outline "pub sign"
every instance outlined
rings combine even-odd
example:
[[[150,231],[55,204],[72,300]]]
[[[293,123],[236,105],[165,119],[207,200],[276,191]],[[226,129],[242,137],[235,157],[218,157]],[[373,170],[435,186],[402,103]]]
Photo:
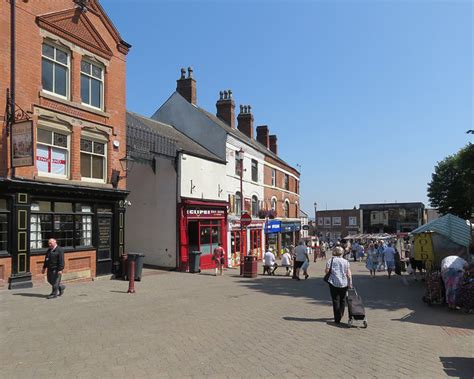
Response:
[[[13,124],[12,129],[12,167],[31,166],[33,165],[33,124],[32,120],[27,120]]]

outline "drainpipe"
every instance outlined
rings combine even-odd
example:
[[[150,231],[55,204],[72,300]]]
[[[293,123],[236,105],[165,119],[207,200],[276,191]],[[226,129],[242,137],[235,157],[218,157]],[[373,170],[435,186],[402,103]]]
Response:
[[[13,166],[13,145],[12,136],[13,126],[15,118],[15,71],[16,43],[16,37],[15,39],[16,31],[15,25],[16,21],[16,4],[15,0],[10,0],[11,9],[10,26],[10,34],[11,39],[10,46],[10,89],[10,104],[8,125],[10,137],[10,163],[11,169],[10,174],[11,178],[15,178],[15,169]]]

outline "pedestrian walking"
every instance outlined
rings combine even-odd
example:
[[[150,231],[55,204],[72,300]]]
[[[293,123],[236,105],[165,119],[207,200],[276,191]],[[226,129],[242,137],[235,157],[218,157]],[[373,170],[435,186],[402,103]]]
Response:
[[[444,258],[441,262],[441,275],[445,286],[446,292],[446,303],[448,304],[448,308],[452,309],[456,309],[456,292],[459,286],[462,281],[464,274],[464,270],[467,266],[467,262],[462,258],[456,255],[452,255]]]
[[[383,271],[385,270],[384,259],[383,253],[385,248],[383,242],[381,241],[379,241],[375,247],[376,247],[378,254],[378,260],[377,271]]]
[[[373,243],[370,243],[369,246],[367,254],[366,267],[369,270],[371,277],[375,278],[376,269],[377,271],[378,261],[378,252]]]
[[[390,280],[392,271],[395,270],[395,256],[396,252],[394,248],[392,247],[392,243],[389,243],[385,249],[384,249],[383,254],[385,265],[388,273],[388,277]]]
[[[335,324],[339,324],[344,314],[345,308],[345,299],[348,288],[352,288],[352,278],[349,261],[343,258],[344,249],[338,245],[333,251],[333,257],[327,261],[325,272],[329,275],[328,283],[330,288],[330,294],[332,299]]]
[[[300,240],[298,245],[295,249],[295,271],[293,279],[300,280],[299,276],[300,270],[302,266],[306,260],[309,261],[309,257],[308,255],[307,248],[304,241]],[[307,278],[307,276],[304,277]]]
[[[52,299],[63,295],[66,287],[60,283],[61,281],[64,268],[64,252],[62,248],[58,245],[56,239],[52,238],[48,240],[49,249],[46,254],[45,259],[42,270],[42,274],[47,273],[47,279],[48,283],[52,286],[52,290],[51,294],[47,296],[47,299]]]
[[[214,249],[212,258],[215,262],[216,265],[215,270],[215,275],[216,277],[219,271],[219,275],[223,276],[223,267],[225,263],[225,252],[222,246],[222,243],[218,243],[218,246]]]

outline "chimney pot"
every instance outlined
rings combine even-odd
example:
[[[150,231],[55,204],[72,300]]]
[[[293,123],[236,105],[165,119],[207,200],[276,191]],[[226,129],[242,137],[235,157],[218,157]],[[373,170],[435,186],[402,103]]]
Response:
[[[186,70],[183,68],[181,68],[181,74],[180,79],[177,80],[177,86],[176,91],[188,101],[192,104],[197,104],[197,93],[196,82],[192,76],[193,72],[192,67],[188,67],[188,76],[186,79]]]
[[[193,70],[191,66],[189,67],[188,68],[188,78],[193,78]]]
[[[185,79],[186,71],[184,68],[181,68],[181,79]]]
[[[219,92],[220,98],[218,99],[223,100],[223,91],[221,91]]]
[[[229,98],[232,99],[232,90],[228,90]]]

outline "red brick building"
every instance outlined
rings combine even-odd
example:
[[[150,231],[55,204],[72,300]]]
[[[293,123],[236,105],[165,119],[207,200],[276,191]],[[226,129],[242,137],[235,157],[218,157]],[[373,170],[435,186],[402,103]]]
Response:
[[[31,286],[33,280],[44,280],[40,272],[44,259],[48,238],[54,237],[66,249],[64,280],[91,278],[97,275],[111,273],[124,249],[124,200],[127,194],[121,159],[126,155],[125,94],[126,56],[130,47],[122,38],[97,0],[4,1],[0,11],[0,110],[7,109],[0,141],[0,285],[10,282],[10,288]]]
[[[360,210],[355,208],[353,209],[325,210],[317,210],[316,217],[316,235],[319,236],[322,240],[329,241],[335,241],[350,235],[360,234],[361,226]]]

